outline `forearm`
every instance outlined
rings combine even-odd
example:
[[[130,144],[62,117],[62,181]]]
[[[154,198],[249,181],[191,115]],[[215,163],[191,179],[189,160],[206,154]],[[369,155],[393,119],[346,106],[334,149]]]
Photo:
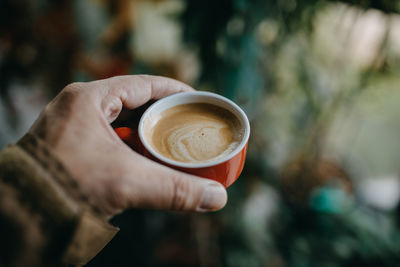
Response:
[[[29,135],[23,138],[17,145],[10,146],[3,150],[0,156],[0,224],[1,246],[5,246],[0,251],[0,266],[56,266],[70,264],[84,264],[97,254],[99,250],[103,248],[116,233],[117,229],[108,224],[104,217],[91,206],[87,198],[79,193],[78,187],[59,161],[55,159],[50,150],[36,137]]]

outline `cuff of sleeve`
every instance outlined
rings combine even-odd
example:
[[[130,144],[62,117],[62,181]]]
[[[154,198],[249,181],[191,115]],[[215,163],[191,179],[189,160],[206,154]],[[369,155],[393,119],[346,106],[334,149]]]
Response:
[[[49,210],[50,215],[57,217],[61,214],[67,214],[69,218],[73,217],[74,228],[71,232],[72,236],[67,243],[62,258],[63,262],[67,264],[81,265],[85,264],[97,254],[115,235],[120,230],[108,223],[105,215],[100,212],[95,206],[91,205],[89,200],[85,195],[81,194],[78,186],[67,170],[61,163],[52,153],[45,143],[38,138],[28,132],[16,145],[25,151],[33,160],[37,162],[43,172],[47,174],[40,177],[42,186],[53,189],[41,192],[48,195],[45,199],[56,199],[55,205],[45,204],[41,207]],[[57,203],[62,203],[62,205],[55,206]]]

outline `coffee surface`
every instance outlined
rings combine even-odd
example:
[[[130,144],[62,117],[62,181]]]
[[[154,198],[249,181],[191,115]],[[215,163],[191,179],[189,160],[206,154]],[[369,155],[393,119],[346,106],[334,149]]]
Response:
[[[177,161],[189,163],[198,163],[211,161],[224,156],[232,152],[239,144],[243,135],[240,122],[235,115],[228,111],[215,105],[198,103],[179,105],[171,108],[161,113],[151,131],[150,145],[159,153],[166,157]]]

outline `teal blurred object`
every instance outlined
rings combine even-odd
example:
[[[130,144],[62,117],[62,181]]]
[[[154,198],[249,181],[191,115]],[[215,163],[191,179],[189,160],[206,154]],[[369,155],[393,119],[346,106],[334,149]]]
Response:
[[[265,266],[269,267],[312,266],[400,266],[400,205],[394,189],[387,209],[375,205],[361,189],[365,178],[377,181],[384,175],[394,177],[393,188],[399,175],[398,154],[400,83],[399,21],[400,1],[310,0],[222,0],[96,1],[0,0],[0,145],[5,146],[14,135],[17,140],[17,123],[26,120],[22,112],[33,113],[25,108],[39,99],[45,103],[67,84],[75,80],[86,81],[122,74],[145,73],[182,79],[182,70],[194,69],[195,74],[189,82],[197,89],[214,91],[229,97],[243,107],[251,120],[252,129],[247,160],[242,176],[228,191],[230,201],[222,211],[211,214],[181,214],[141,210],[129,211],[113,219],[113,223],[121,227],[121,233],[87,266]],[[151,40],[144,47],[166,48],[161,44],[178,44],[177,54],[165,58],[159,51],[146,52],[155,55],[151,60],[142,56],[136,42],[140,38]],[[346,184],[346,190],[328,184],[332,177],[341,178]],[[29,94],[17,90],[21,87],[31,90],[41,88],[41,93],[21,102]],[[389,196],[388,192],[377,187],[375,194],[382,198]],[[285,181],[283,174],[291,161],[294,165]],[[326,156],[333,163],[320,167]],[[306,167],[298,166],[299,157],[307,162]],[[194,59],[180,65],[182,61],[191,57],[182,52],[188,52]],[[301,204],[292,203],[291,198],[298,199]],[[155,31],[167,24],[162,33]],[[347,175],[339,176],[344,169]]]
[[[347,195],[345,191],[339,188],[322,187],[315,190],[312,195],[310,201],[311,210],[312,209],[318,212],[324,213],[328,213],[337,214],[342,212],[349,208],[349,206],[351,203],[351,198]]]

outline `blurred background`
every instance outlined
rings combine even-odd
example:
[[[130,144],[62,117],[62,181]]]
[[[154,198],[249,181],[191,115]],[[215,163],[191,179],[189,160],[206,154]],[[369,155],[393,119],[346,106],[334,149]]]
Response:
[[[252,132],[245,169],[238,181],[228,189],[229,202],[222,211],[209,214],[188,214],[142,210],[132,210],[116,217],[112,222],[122,228],[120,234],[87,266],[229,266],[236,267],[269,266],[273,267],[296,266],[400,266],[400,103],[400,2],[391,0],[222,0],[218,1],[206,0],[85,0],[1,0],[0,6],[0,148],[19,139],[28,129],[46,103],[70,82],[94,80],[118,75],[143,73],[167,76],[186,82],[199,90],[213,91],[231,98],[244,109],[251,120]]]

